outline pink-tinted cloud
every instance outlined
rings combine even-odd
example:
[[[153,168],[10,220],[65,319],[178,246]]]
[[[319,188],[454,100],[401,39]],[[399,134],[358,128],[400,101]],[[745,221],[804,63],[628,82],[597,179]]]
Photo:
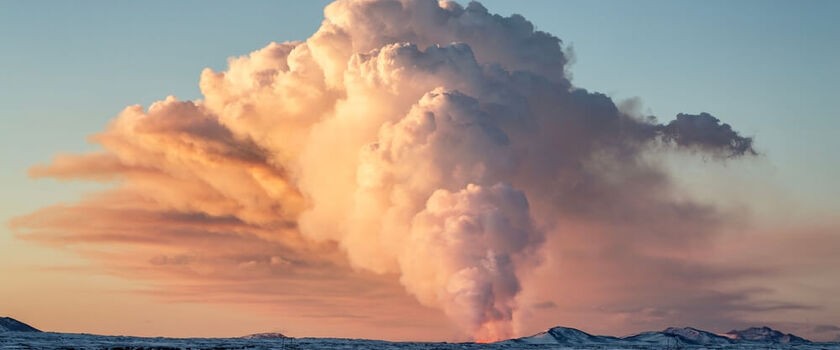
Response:
[[[813,308],[809,303],[764,297],[774,288],[740,283],[747,278],[776,273],[780,267],[721,262],[717,245],[735,215],[682,194],[658,159],[668,152],[704,153],[717,160],[753,155],[752,141],[710,114],[681,115],[665,125],[621,110],[609,97],[573,86],[565,74],[567,59],[558,38],[536,30],[522,16],[498,17],[476,2],[464,7],[452,2],[382,0],[378,1],[339,1],[327,7],[321,28],[304,42],[273,43],[248,55],[230,60],[227,72],[201,72],[202,100],[180,101],[171,96],[148,107],[129,106],[92,140],[103,147],[94,154],[56,156],[52,163],[31,168],[31,176],[114,182],[111,188],[71,205],[49,207],[12,221],[21,237],[78,251],[114,273],[155,282],[162,289],[143,292],[174,299],[267,304],[301,318],[353,319],[370,327],[400,324],[386,309],[412,310],[425,316],[402,325],[426,324],[435,335],[453,337],[446,329],[455,324],[464,336],[485,340],[508,337],[551,322],[550,315],[578,315],[612,330],[673,323],[737,325],[759,312]],[[453,323],[435,322],[445,313]]]

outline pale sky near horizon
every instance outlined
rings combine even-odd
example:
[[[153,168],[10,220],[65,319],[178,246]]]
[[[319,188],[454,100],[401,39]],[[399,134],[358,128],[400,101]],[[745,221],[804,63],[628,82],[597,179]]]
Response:
[[[244,306],[220,296],[186,303],[165,294],[154,281],[139,279],[121,271],[103,268],[67,249],[19,240],[7,224],[11,219],[57,203],[72,203],[106,184],[29,178],[26,171],[33,166],[47,163],[55,154],[84,152],[98,149],[85,138],[102,130],[126,105],[146,106],[171,94],[183,100],[199,99],[198,79],[202,69],[226,70],[226,59],[260,49],[270,42],[304,40],[319,28],[327,1],[251,1],[243,4],[229,1],[65,2],[8,0],[0,2],[0,164],[0,221],[0,316],[12,316],[44,330],[88,333],[182,336],[230,336],[267,331],[284,331],[296,336],[352,336],[356,330],[370,336],[379,324],[339,317],[325,322],[333,328],[317,329],[318,320],[299,321],[251,302]],[[642,112],[668,122],[678,113],[709,112],[755,140],[758,157],[703,166],[703,162],[672,160],[677,183],[697,198],[749,213],[741,226],[744,235],[765,231],[816,231],[834,244],[840,241],[836,215],[840,209],[840,136],[840,116],[834,105],[840,79],[840,28],[835,17],[840,11],[840,1],[818,1],[519,1],[481,0],[491,13],[524,15],[538,29],[559,37],[575,54],[570,70],[573,85],[604,93],[618,101],[639,97]],[[818,325],[840,326],[840,303],[827,297],[840,291],[840,285],[823,279],[839,266],[816,259],[803,264],[817,271],[806,279],[779,277],[769,289],[788,302],[808,305],[800,310],[767,311],[767,321],[822,340],[840,337],[840,331],[812,331]],[[423,310],[423,320],[413,333],[407,325],[382,339],[453,339],[455,335],[424,327],[444,318],[438,311],[414,305],[411,310]],[[638,329],[586,318],[576,328],[619,335]],[[525,331],[537,330],[575,317],[570,313],[554,322],[543,315]],[[789,248],[797,254],[808,255],[809,244]],[[347,331],[338,332],[340,321],[354,323]],[[399,295],[394,299],[416,304],[409,296]]]

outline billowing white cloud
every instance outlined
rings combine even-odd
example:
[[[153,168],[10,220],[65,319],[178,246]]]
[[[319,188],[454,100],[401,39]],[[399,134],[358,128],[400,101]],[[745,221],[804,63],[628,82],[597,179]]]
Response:
[[[170,97],[145,110],[136,106],[127,108],[95,140],[105,149],[97,154],[60,156],[50,165],[33,168],[32,175],[120,181],[116,187],[78,206],[100,208],[115,205],[163,215],[191,215],[205,229],[273,242],[279,250],[235,265],[275,270],[342,265],[332,254],[336,244],[354,269],[398,276],[405,289],[423,304],[441,309],[475,339],[490,340],[513,336],[520,292],[524,289],[545,287],[545,283],[523,284],[523,275],[554,254],[543,242],[581,241],[580,236],[588,234],[589,254],[604,247],[626,247],[617,261],[636,255],[668,264],[680,258],[659,256],[652,248],[702,244],[721,220],[713,208],[675,197],[667,172],[649,160],[651,154],[684,148],[726,157],[753,153],[751,142],[709,114],[682,115],[665,125],[622,112],[608,97],[572,86],[565,72],[567,60],[558,38],[537,30],[521,16],[500,17],[474,2],[465,7],[449,1],[339,0],[325,8],[325,20],[313,36],[301,42],[273,43],[246,56],[230,59],[228,71],[201,73],[202,100],[182,102]],[[38,231],[35,237],[49,237],[54,231],[37,222],[61,208],[19,219],[16,227]],[[171,256],[156,254],[146,258],[155,266],[188,265],[202,261],[173,251]],[[171,248],[183,231],[166,229]],[[88,228],[76,232],[82,242],[91,233]],[[327,257],[309,258],[302,251],[323,253]],[[569,227],[598,227],[598,234]],[[142,239],[145,233],[132,228],[132,239]],[[704,225],[679,228],[679,223]],[[146,234],[160,240],[158,231]]]

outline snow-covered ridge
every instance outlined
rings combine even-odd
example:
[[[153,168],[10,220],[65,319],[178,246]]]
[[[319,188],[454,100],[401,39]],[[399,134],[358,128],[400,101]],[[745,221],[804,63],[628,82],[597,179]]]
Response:
[[[761,342],[765,342],[783,344],[793,344],[810,343],[810,341],[789,333],[786,334],[768,327],[754,327],[742,330],[733,330],[726,333],[731,339],[743,341]]]
[[[623,338],[622,340],[635,342],[650,343],[665,345],[675,344],[704,345],[722,345],[733,344],[732,340],[726,337],[710,332],[690,327],[676,328],[678,327],[671,327],[661,331],[645,332]]]
[[[555,327],[545,331],[531,336],[509,340],[502,343],[521,344],[553,344],[569,346],[587,346],[609,344],[618,346],[622,345],[629,346],[722,346],[744,344],[810,344],[810,341],[792,334],[786,334],[768,327],[754,327],[739,331],[734,330],[723,335],[690,327],[671,327],[661,331],[651,331],[621,338],[608,336],[593,335],[577,329],[562,327]]]
[[[610,343],[621,340],[620,338],[605,336],[598,336],[590,334],[574,328],[562,327],[555,327],[532,336],[510,340],[515,343],[538,344],[601,344]]]
[[[150,338],[123,336],[108,336],[84,334],[45,333],[12,318],[2,317],[0,323],[0,350],[37,349],[49,350],[86,349],[129,349],[140,350],[163,349],[191,349],[195,350],[212,349],[321,349],[326,350],[367,349],[390,350],[477,350],[481,349],[498,350],[531,349],[550,350],[583,349],[629,349],[644,350],[685,348],[683,349],[755,350],[771,348],[776,349],[819,350],[840,350],[840,343],[813,343],[803,338],[766,327],[757,327],[728,332],[725,336],[690,327],[678,328],[673,327],[660,331],[646,332],[623,338],[609,336],[593,335],[578,329],[563,327],[556,327],[529,337],[518,338],[490,344],[423,342],[395,342],[361,339],[291,338],[279,333],[260,333],[237,338]]]

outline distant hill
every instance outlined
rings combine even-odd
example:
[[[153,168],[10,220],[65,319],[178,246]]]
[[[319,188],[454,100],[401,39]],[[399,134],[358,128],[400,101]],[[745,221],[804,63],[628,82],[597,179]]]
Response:
[[[560,327],[555,327],[546,331],[527,337],[508,340],[502,343],[537,344],[556,344],[568,346],[591,346],[600,345],[641,347],[689,345],[698,346],[724,346],[744,343],[757,344],[808,344],[810,341],[792,334],[786,334],[767,327],[754,327],[739,331],[731,331],[724,335],[689,327],[671,327],[661,331],[651,331],[621,338],[608,336],[593,335],[574,328]]]
[[[789,333],[786,334],[768,327],[753,327],[743,330],[735,330],[725,333],[733,339],[742,341],[784,344],[801,344],[810,343],[810,341]]]
[[[729,338],[710,332],[690,327],[677,328],[675,327],[671,327],[664,330],[663,333],[674,335],[693,343],[703,345],[718,345],[729,344],[733,342]]]
[[[9,317],[0,317],[0,332],[41,332],[41,331],[29,325]]]
[[[688,345],[726,345],[734,342],[730,339],[710,332],[690,327],[685,327],[681,328],[675,327],[671,327],[661,331],[644,332],[636,335],[623,338],[623,340],[628,341],[648,343],[663,345],[690,344]]]
[[[272,332],[270,333],[260,333],[252,334],[241,337],[243,339],[281,339],[290,338],[283,334],[276,332]]]
[[[555,327],[548,330],[529,337],[510,340],[515,343],[538,344],[553,344],[574,345],[605,344],[621,340],[619,338],[604,336],[595,336],[577,329],[565,327]]]

